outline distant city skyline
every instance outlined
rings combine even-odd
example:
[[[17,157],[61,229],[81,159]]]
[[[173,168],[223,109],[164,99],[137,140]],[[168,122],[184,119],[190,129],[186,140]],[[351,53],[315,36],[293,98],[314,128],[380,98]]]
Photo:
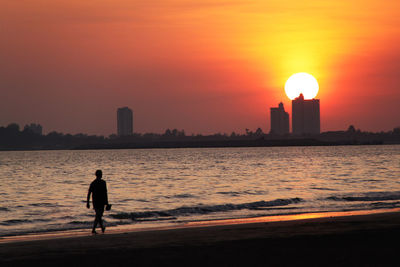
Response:
[[[135,108],[135,133],[162,132],[169,128],[185,129],[186,134],[231,133],[260,128],[267,133],[270,127],[269,108],[282,101],[291,118],[291,102],[285,95],[284,84],[293,73],[304,72],[312,74],[317,80],[321,89],[316,97],[323,102],[321,131],[345,130],[350,124],[369,132],[388,131],[400,125],[398,104],[400,100],[400,45],[400,0],[358,2],[352,1],[289,0],[285,1],[196,1],[156,0],[149,3],[122,0],[90,2],[74,0],[66,1],[1,1],[0,6],[0,125],[40,123],[45,134],[54,131],[73,134],[82,133],[108,136],[115,133],[115,109],[124,106]]]

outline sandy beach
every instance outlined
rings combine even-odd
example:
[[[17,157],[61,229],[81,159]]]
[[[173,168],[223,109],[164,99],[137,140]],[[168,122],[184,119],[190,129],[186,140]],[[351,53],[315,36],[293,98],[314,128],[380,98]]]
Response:
[[[0,245],[0,266],[18,266],[38,264],[42,266],[162,266],[170,265],[191,266],[283,266],[296,265],[319,266],[398,266],[398,244],[400,237],[400,212],[386,212],[373,214],[344,216],[335,214],[321,218],[308,218],[303,214],[303,219],[270,221],[259,219],[253,220],[201,223],[166,229],[156,229],[141,231],[110,231],[105,234],[73,236],[63,235],[41,240],[28,239],[21,241],[3,241]]]

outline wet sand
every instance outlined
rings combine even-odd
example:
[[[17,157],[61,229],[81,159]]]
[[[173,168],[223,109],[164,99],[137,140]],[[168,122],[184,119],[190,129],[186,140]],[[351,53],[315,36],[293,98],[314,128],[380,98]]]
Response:
[[[184,227],[130,232],[126,231],[112,231],[94,236],[88,234],[56,236],[45,240],[31,240],[7,242],[0,243],[0,266],[26,266],[36,264],[40,266],[203,266],[290,266],[296,265],[307,266],[398,266],[400,261],[400,212],[387,212],[367,215],[340,216],[335,213],[333,217],[313,218],[304,217],[289,221],[265,221],[259,219],[251,220],[189,224]]]

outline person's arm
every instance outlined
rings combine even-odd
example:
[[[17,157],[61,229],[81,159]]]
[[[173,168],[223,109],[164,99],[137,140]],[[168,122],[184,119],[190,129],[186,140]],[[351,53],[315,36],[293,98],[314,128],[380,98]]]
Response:
[[[108,205],[109,205],[108,200],[108,195],[106,181],[105,184],[105,204]]]
[[[92,192],[91,191],[91,186],[88,191],[87,198],[87,205],[86,205],[89,210],[90,207],[90,196]]]

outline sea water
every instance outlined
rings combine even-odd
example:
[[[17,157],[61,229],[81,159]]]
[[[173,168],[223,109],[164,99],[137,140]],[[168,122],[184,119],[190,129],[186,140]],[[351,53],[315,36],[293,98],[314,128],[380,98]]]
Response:
[[[377,146],[287,147],[230,148],[148,149],[116,150],[52,151],[5,151],[0,153],[0,236],[15,235],[62,230],[91,228],[94,217],[94,210],[86,208],[87,191],[97,169],[101,169],[108,186],[109,199],[113,209],[105,213],[106,226],[133,225],[137,226],[173,224],[204,220],[240,218],[314,212],[369,210],[400,207],[400,145]]]

